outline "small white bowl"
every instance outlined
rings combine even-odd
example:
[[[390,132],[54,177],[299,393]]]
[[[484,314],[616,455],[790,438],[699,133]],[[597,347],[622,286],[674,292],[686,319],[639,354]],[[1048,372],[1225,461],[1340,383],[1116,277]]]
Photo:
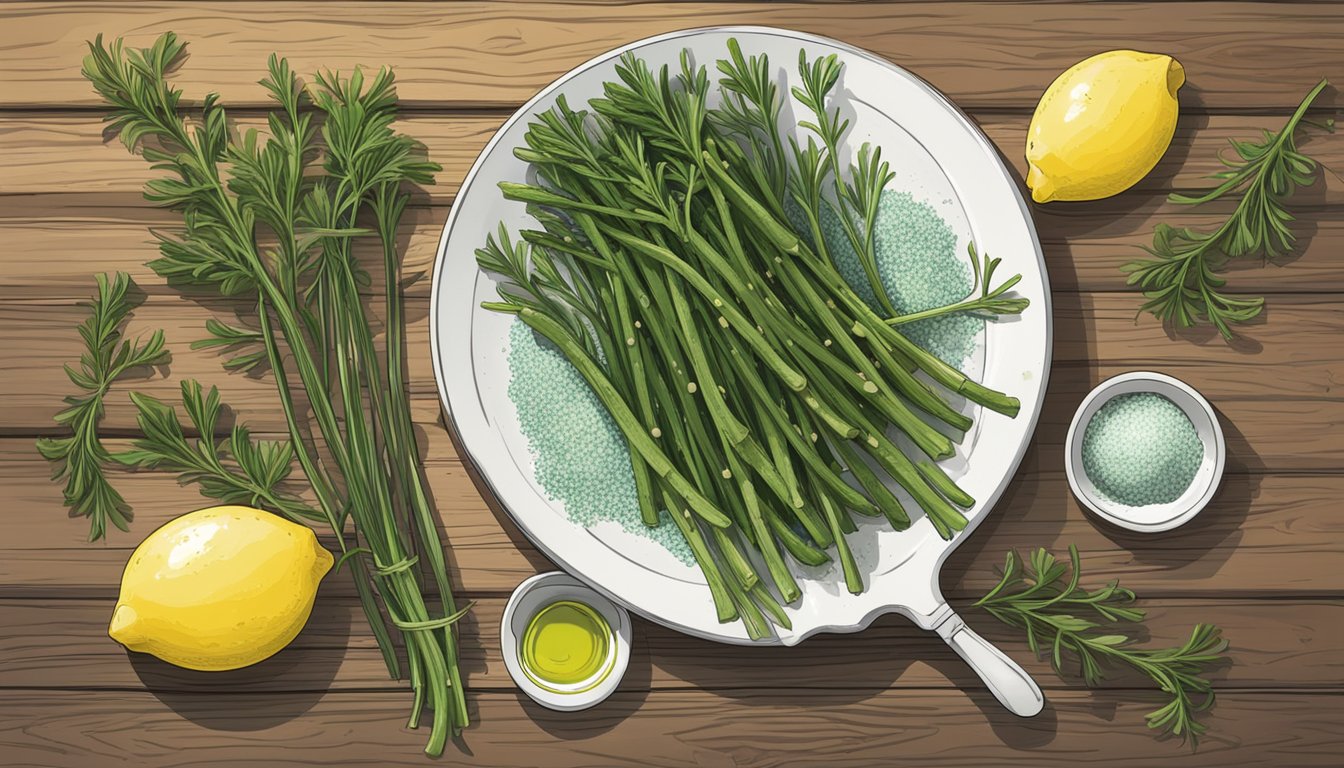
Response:
[[[1215,495],[1222,478],[1226,457],[1225,440],[1215,411],[1205,398],[1184,382],[1160,373],[1139,371],[1118,375],[1101,383],[1087,395],[1074,415],[1067,434],[1065,452],[1067,478],[1073,493],[1086,508],[1114,525],[1134,531],[1154,533],[1175,529],[1196,516]],[[1139,392],[1161,394],[1182,409],[1194,427],[1204,448],[1203,459],[1189,487],[1180,497],[1169,503],[1134,507],[1111,501],[1099,493],[1084,469],[1082,454],[1083,435],[1091,419],[1106,402],[1119,395]]]
[[[522,691],[539,704],[556,711],[576,711],[596,706],[616,690],[628,667],[631,643],[631,621],[627,611],[566,573],[555,571],[531,576],[514,590],[504,610],[501,627],[502,652],[509,674]],[[559,600],[569,600],[585,604],[602,616],[612,631],[612,641],[597,682],[590,685],[591,679],[569,686],[551,688],[540,685],[525,671],[520,655],[520,644],[530,620],[545,607]]]

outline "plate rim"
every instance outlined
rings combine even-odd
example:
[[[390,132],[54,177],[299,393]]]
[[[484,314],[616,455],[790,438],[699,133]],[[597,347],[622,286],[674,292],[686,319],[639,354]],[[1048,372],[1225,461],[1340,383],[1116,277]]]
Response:
[[[961,121],[1009,186],[1031,243],[1044,290],[1040,298],[1044,321],[1043,351],[1040,370],[1033,369],[1037,386],[1030,394],[1034,404],[1020,442],[998,484],[988,496],[997,504],[1017,473],[1037,430],[1052,369],[1054,326],[1049,273],[1033,217],[1015,177],[998,148],[964,110],[919,75],[879,55],[837,39],[791,29],[758,25],[712,25],[671,31],[635,40],[601,53],[564,72],[517,108],[495,131],[461,181],[458,194],[441,231],[431,277],[430,336],[431,358],[445,425],[459,451],[459,456],[477,485],[484,484],[496,503],[509,517],[533,545],[564,570],[619,605],[654,622],[686,634],[728,644],[755,645],[796,644],[817,633],[853,633],[867,627],[877,616],[896,610],[923,624],[915,614],[896,605],[868,613],[852,626],[822,625],[807,629],[785,642],[777,635],[757,641],[711,633],[664,618],[620,598],[589,577],[575,571],[525,528],[503,501],[488,473],[482,470],[458,428],[448,394],[440,343],[441,295],[446,246],[462,208],[458,203],[464,190],[468,189],[506,133],[538,104],[564,86],[572,78],[637,48],[705,34],[762,35],[785,38],[832,48],[866,60],[906,78]],[[972,518],[966,529],[939,549],[928,567],[930,582],[927,598],[938,604],[943,603],[938,580],[942,565],[994,510],[990,508]],[[912,557],[911,561],[928,559]]]

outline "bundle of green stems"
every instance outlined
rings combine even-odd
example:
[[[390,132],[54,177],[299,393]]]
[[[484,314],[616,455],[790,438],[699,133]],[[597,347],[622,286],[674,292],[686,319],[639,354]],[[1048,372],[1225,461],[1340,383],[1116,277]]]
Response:
[[[801,590],[784,557],[812,567],[839,558],[848,591],[861,592],[863,578],[845,536],[857,530],[855,517],[883,517],[899,531],[910,526],[911,516],[880,475],[893,478],[945,539],[966,526],[962,510],[975,502],[935,463],[954,454],[954,442],[972,423],[949,399],[955,394],[1003,414],[1016,415],[1018,400],[982,386],[904,337],[882,290],[877,310],[863,301],[841,275],[821,233],[823,206],[832,206],[869,279],[878,287],[872,229],[880,193],[893,176],[879,152],[864,146],[846,175],[837,157],[847,125],[827,102],[841,70],[834,56],[810,62],[800,55],[798,100],[814,112],[807,146],[780,138],[780,98],[767,59],[744,56],[733,40],[728,60],[720,61],[722,104],[709,108],[710,77],[685,57],[675,78],[627,54],[617,68],[618,78],[584,111],[573,111],[562,97],[531,124],[517,156],[531,165],[537,183],[501,183],[506,199],[524,202],[539,225],[514,242],[503,227],[477,253],[481,267],[505,277],[488,309],[514,314],[560,350],[586,380],[627,439],[642,519],[654,527],[665,509],[685,537],[708,583],[720,622],[741,619],[753,639],[790,624],[782,606],[800,599]],[[759,553],[773,591],[755,567],[751,551]]]
[[[255,130],[236,136],[215,94],[207,96],[194,126],[178,110],[181,93],[166,82],[166,75],[183,55],[184,45],[168,32],[149,49],[125,50],[119,40],[107,48],[99,37],[85,61],[84,75],[110,106],[108,121],[126,143],[167,174],[148,183],[146,199],[183,213],[183,227],[158,233],[161,257],[150,264],[160,276],[195,294],[227,296],[251,302],[253,329],[211,322],[204,345],[232,349],[231,370],[269,365],[296,455],[318,501],[320,516],[337,539],[391,676],[402,674],[387,622],[400,631],[415,697],[409,724],[416,727],[426,704],[432,709],[433,725],[426,751],[436,755],[468,721],[453,624],[461,614],[454,603],[435,520],[421,476],[403,374],[404,322],[396,230],[408,202],[410,185],[429,183],[438,166],[419,157],[418,144],[392,130],[397,100],[390,70],[366,79],[358,69],[348,79],[332,73],[318,75],[311,97],[284,60],[271,56],[268,78],[260,81],[278,105],[268,116],[269,137],[261,140]],[[373,313],[360,292],[370,282],[354,251],[356,238],[375,238],[381,252],[386,316],[385,359],[374,346]],[[421,567],[429,572],[432,588],[422,584]]]

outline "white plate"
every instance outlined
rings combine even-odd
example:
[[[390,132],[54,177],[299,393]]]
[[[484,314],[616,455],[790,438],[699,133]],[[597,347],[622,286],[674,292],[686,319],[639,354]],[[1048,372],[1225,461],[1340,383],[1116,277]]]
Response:
[[[1046,271],[1031,218],[1015,181],[984,134],[956,107],[920,78],[868,53],[826,38],[758,26],[687,30],[643,40],[601,56],[573,70],[542,91],[509,119],[485,148],[462,186],[442,236],[434,276],[431,325],[435,375],[459,446],[530,541],[568,571],[639,615],[693,635],[731,643],[750,643],[741,622],[719,624],[702,576],[653,544],[614,525],[590,530],[568,520],[562,503],[550,500],[533,479],[533,458],[508,395],[508,330],[513,317],[481,310],[480,302],[496,299],[494,279],[477,268],[474,252],[502,220],[514,230],[531,225],[521,204],[505,201],[496,186],[500,180],[525,181],[527,166],[512,155],[531,120],[563,94],[576,109],[600,93],[621,54],[630,50],[656,68],[666,63],[675,70],[683,47],[712,72],[715,60],[726,56],[728,38],[736,37],[747,55],[767,53],[774,68],[793,82],[800,47],[811,57],[837,53],[844,67],[837,102],[853,120],[848,151],[867,139],[881,146],[899,176],[894,185],[931,204],[957,231],[963,253],[967,239],[1004,260],[1003,274],[1023,273],[1016,290],[1032,304],[1022,316],[988,325],[970,367],[988,386],[1019,397],[1022,405],[1016,419],[974,408],[977,426],[945,465],[961,487],[979,501],[967,514],[970,525],[950,543],[942,540],[922,516],[907,531],[895,533],[884,524],[867,524],[849,538],[865,571],[866,591],[854,597],[845,590],[838,569],[797,568],[804,597],[787,610],[794,627],[762,642],[792,645],[817,632],[856,632],[882,613],[898,611],[947,637],[964,631],[939,594],[937,572],[945,558],[985,518],[1015,472],[1036,424],[1048,374],[1051,348],[1050,302]],[[785,118],[801,107],[788,103]]]

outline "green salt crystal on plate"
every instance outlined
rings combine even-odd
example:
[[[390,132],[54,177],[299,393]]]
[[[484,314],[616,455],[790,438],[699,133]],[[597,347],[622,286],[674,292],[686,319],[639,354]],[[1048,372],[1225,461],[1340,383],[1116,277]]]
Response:
[[[889,299],[898,312],[906,314],[953,304],[964,299],[971,293],[973,282],[969,265],[959,257],[956,234],[931,205],[916,199],[906,191],[886,190],[881,195],[874,227],[874,241],[878,275]],[[986,320],[969,314],[959,313],[912,322],[901,327],[901,332],[915,343],[951,365],[960,368],[971,355]],[[857,256],[850,245],[840,218],[829,206],[823,206],[820,222],[823,238],[839,272],[862,299],[881,314],[878,303]],[[788,213],[796,229],[806,233],[805,220],[794,207]]]
[[[1130,507],[1169,503],[1179,498],[1190,486],[1203,460],[1204,448],[1196,430],[1183,410],[1169,399],[1159,394],[1148,392],[1119,394],[1101,406],[1092,417],[1084,432],[1082,447],[1083,468],[1094,486],[1107,499]]]
[[[522,322],[515,319],[510,328],[509,365],[511,375],[508,394],[515,407],[522,432],[527,439],[534,455],[535,480],[552,499],[563,502],[568,519],[587,528],[606,520],[618,524],[626,531],[647,537],[660,544],[686,565],[694,564],[693,556],[675,524],[662,511],[663,523],[654,529],[644,525],[640,514],[627,445],[617,426],[578,372],[550,342],[537,336]]]
[[[535,480],[553,500],[563,501],[569,520],[588,528],[602,521],[616,522],[626,531],[651,538],[689,566],[694,562],[692,553],[677,528],[662,511],[663,524],[653,529],[644,525],[640,516],[627,444],[614,422],[576,370],[548,341],[538,338],[523,322],[515,320],[510,329],[509,365],[511,376],[508,393],[534,456]],[[957,256],[957,236],[932,207],[907,193],[887,190],[880,199],[874,234],[879,276],[894,306],[904,314],[956,303],[972,292],[970,267]],[[912,322],[900,328],[912,341],[954,366],[962,366],[971,355],[985,320],[961,313]],[[875,298],[837,216],[826,207],[822,220],[823,235],[842,275],[865,301],[876,308]],[[790,210],[790,217],[800,232],[805,232],[798,210]]]

